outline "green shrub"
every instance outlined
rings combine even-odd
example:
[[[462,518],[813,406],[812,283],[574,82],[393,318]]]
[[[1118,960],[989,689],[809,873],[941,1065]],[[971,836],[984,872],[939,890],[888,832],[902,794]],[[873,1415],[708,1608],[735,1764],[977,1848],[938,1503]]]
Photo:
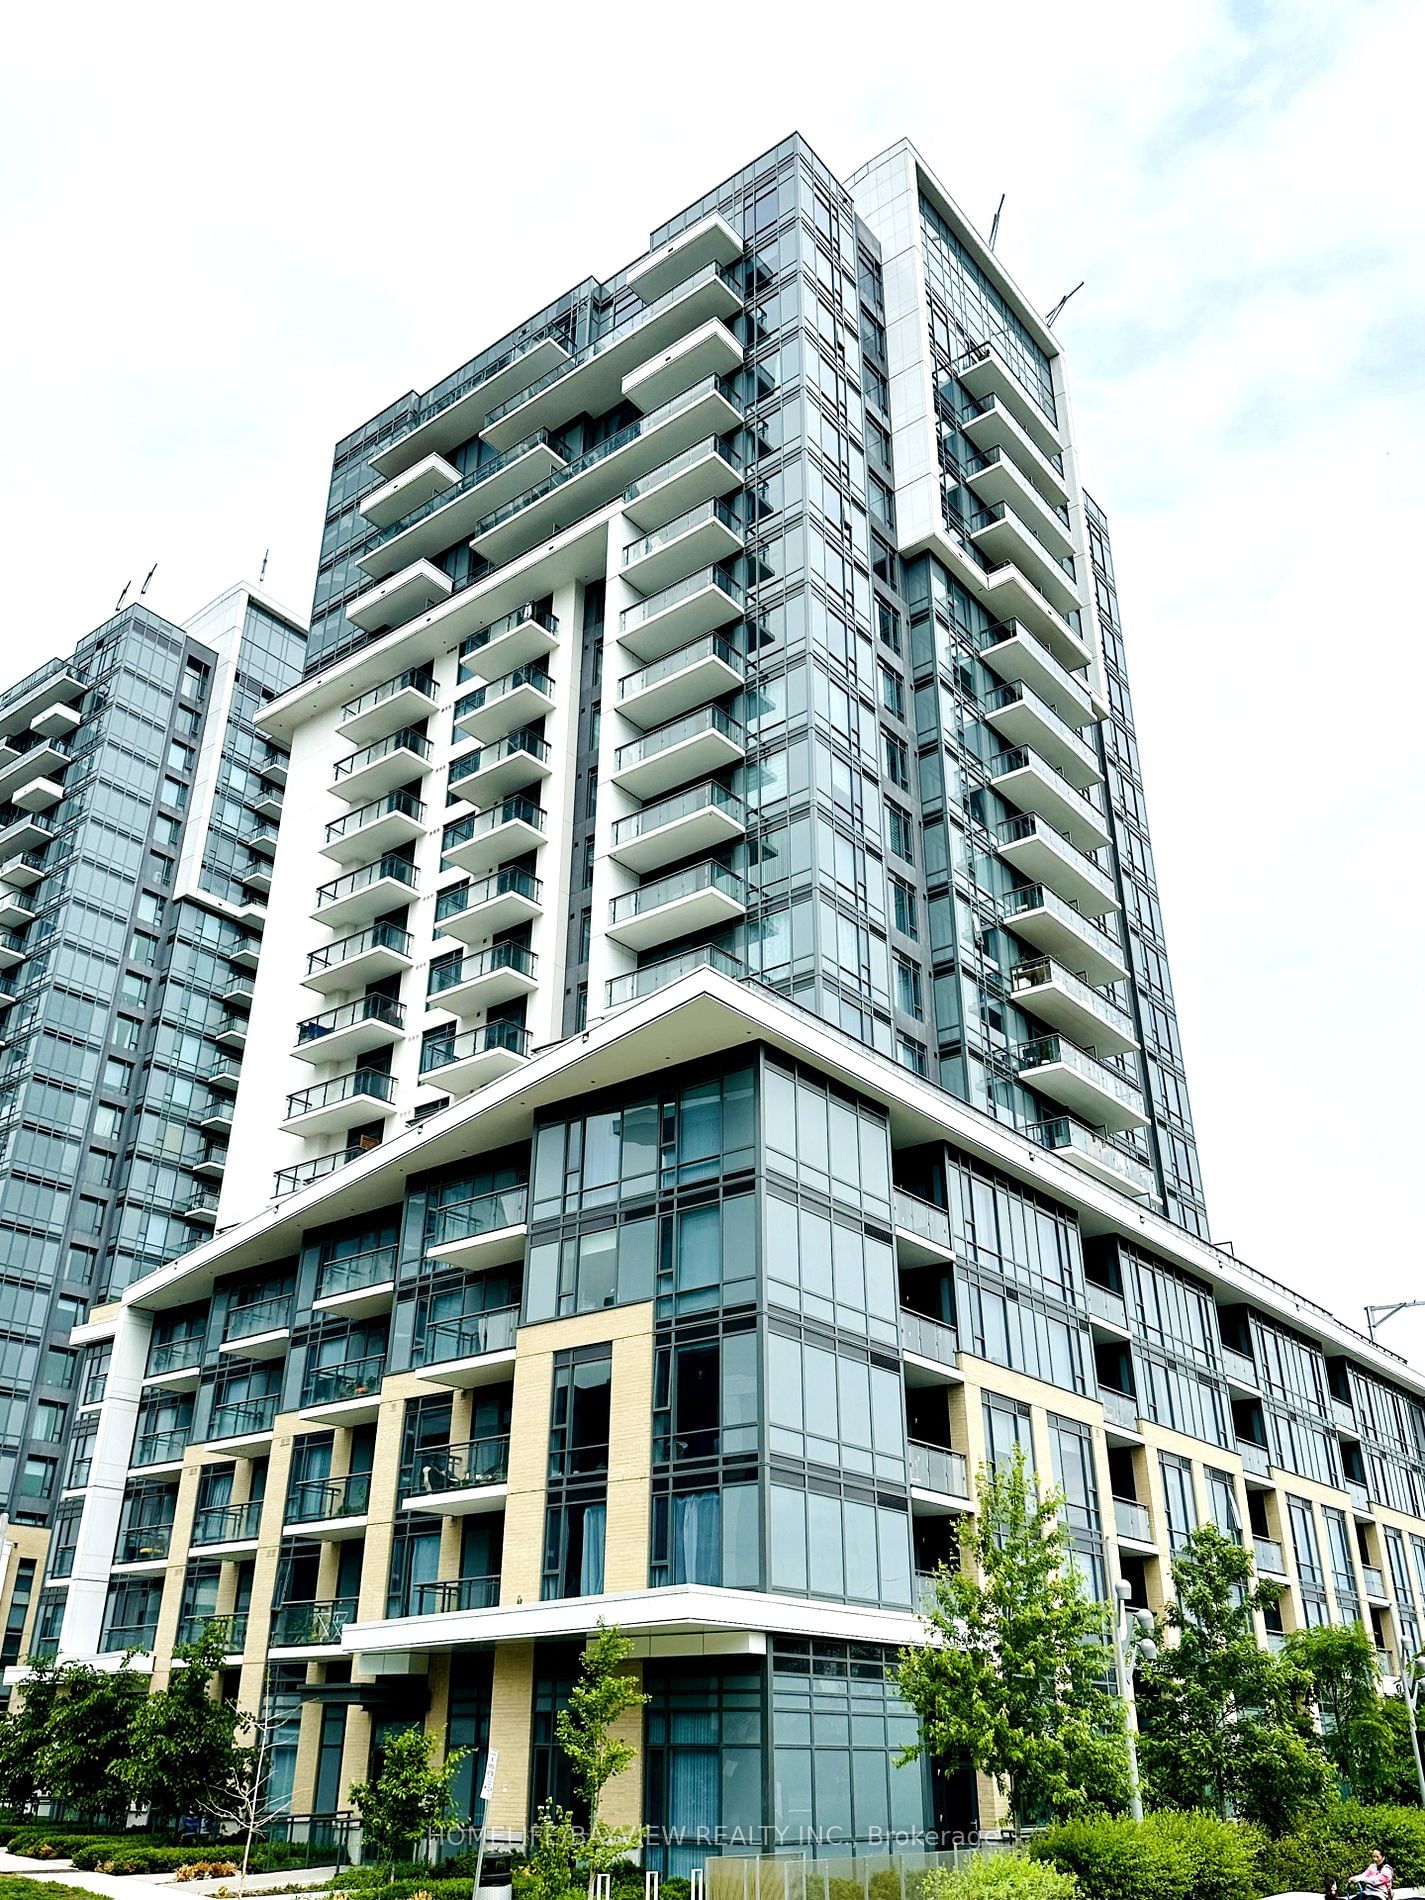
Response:
[[[1425,1814],[1419,1808],[1340,1802],[1306,1819],[1289,1834],[1268,1844],[1262,1861],[1263,1890],[1271,1893],[1319,1888],[1325,1879],[1334,1877],[1342,1881],[1365,1866],[1373,1849],[1380,1847],[1394,1868],[1397,1887],[1425,1884]]]
[[[1216,1900],[1256,1900],[1265,1843],[1255,1829],[1204,1814],[1161,1812],[1146,1817],[1140,1824],[1126,1818],[1089,1817],[1050,1828],[1030,1845],[1030,1855],[1076,1876],[1082,1900],[1193,1900],[1209,1891]]]
[[[926,1874],[921,1886],[922,1900],[1075,1900],[1077,1885],[1075,1876],[1046,1861],[1015,1852],[977,1855],[955,1869],[936,1867]]]

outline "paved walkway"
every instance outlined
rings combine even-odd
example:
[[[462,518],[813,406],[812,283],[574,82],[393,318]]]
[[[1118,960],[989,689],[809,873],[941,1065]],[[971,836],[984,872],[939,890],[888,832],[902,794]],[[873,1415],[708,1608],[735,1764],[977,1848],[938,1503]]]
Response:
[[[74,1869],[68,1860],[33,1860],[0,1851],[0,1874],[13,1874],[79,1887],[112,1900],[176,1900],[175,1886],[171,1873],[145,1876],[116,1876]],[[277,1887],[322,1885],[339,1871],[333,1866],[250,1874],[246,1888],[250,1894]],[[236,1876],[225,1880],[184,1882],[176,1893],[209,1897],[220,1885],[236,1891]],[[215,1849],[195,1849],[194,1858],[218,1857]]]

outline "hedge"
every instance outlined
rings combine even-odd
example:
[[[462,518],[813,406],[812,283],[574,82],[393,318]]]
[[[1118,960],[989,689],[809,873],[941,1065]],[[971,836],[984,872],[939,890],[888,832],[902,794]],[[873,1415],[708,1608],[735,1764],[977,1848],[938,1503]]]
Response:
[[[1254,1900],[1267,1889],[1260,1884],[1266,1843],[1258,1831],[1243,1823],[1225,1822],[1208,1814],[1163,1812],[1147,1816],[1141,1823],[1126,1819],[1086,1818],[1054,1826],[1031,1842],[1030,1855],[1076,1877],[1083,1900],[1191,1900],[1210,1893],[1214,1900]],[[1320,1885],[1319,1875],[1309,1884]]]
[[[1425,1885],[1425,1815],[1419,1808],[1340,1802],[1299,1824],[1289,1835],[1268,1843],[1263,1859],[1264,1892],[1320,1889],[1324,1880],[1334,1877],[1342,1882],[1366,1866],[1373,1850],[1379,1846],[1393,1867],[1397,1887]]]
[[[1022,1853],[1009,1852],[977,1857],[954,1869],[938,1867],[926,1874],[921,1886],[922,1900],[1075,1900],[1077,1885],[1075,1876],[1042,1859],[1031,1859]]]

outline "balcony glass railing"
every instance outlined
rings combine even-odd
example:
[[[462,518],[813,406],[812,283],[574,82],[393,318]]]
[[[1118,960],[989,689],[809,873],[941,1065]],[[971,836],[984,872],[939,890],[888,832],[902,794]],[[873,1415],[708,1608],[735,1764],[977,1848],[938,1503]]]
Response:
[[[433,700],[436,696],[436,685],[433,675],[425,668],[407,669],[342,706],[341,723],[375,709],[393,697],[408,690],[420,693]]]
[[[395,855],[388,855],[318,887],[315,900],[315,909],[320,910],[328,905],[358,893],[384,881],[393,880],[413,890],[416,884],[415,866],[409,861]]]
[[[75,663],[71,658],[59,657],[50,660],[28,673],[0,694],[0,711],[17,703],[41,685],[60,674],[73,673],[75,677],[82,679],[85,674],[75,671]]]
[[[734,978],[741,978],[746,974],[744,966],[737,958],[712,945],[703,945],[639,967],[634,971],[609,980],[606,985],[606,1007],[618,1007],[655,993],[694,970],[708,968]]]
[[[519,1308],[509,1307],[427,1322],[413,1356],[413,1363],[423,1366],[478,1357],[488,1353],[508,1351],[513,1348],[519,1321]]]
[[[1224,1345],[1221,1350],[1224,1368],[1230,1376],[1244,1384],[1256,1387],[1257,1377],[1254,1361],[1249,1354]]]
[[[1116,938],[1095,921],[1052,891],[1038,883],[1009,890],[1002,899],[1002,909],[1005,920],[1012,926],[1016,918],[1037,913],[1055,917],[1088,942],[1096,945],[1104,955],[1121,964],[1127,963],[1123,951]]]
[[[1150,1169],[1138,1158],[1072,1117],[1064,1116],[1028,1125],[1025,1131],[1029,1138],[1050,1151],[1067,1150],[1077,1151],[1106,1171],[1112,1172],[1123,1184],[1140,1193],[1152,1193],[1153,1179]]]
[[[1006,684],[993,691],[986,702],[986,712],[994,712],[1015,705],[1022,705],[1032,710],[1057,739],[1088,768],[1097,771],[1098,763],[1094,751],[1072,727],[1066,722],[1036,693],[1022,682],[1015,681]]]
[[[1078,805],[1105,830],[1102,814],[1091,797],[1072,782],[1060,769],[1031,746],[1015,746],[999,751],[988,760],[987,768],[992,782],[1013,772],[1029,769],[1049,776],[1063,798],[1072,805]]]
[[[304,1188],[347,1165],[380,1144],[369,1138],[339,1151],[314,1158],[276,1172],[274,1186],[274,1198],[281,1198]]]
[[[1040,839],[1072,865],[1085,880],[1099,889],[1106,898],[1114,898],[1113,882],[1094,858],[1074,845],[1059,831],[1036,814],[1019,813],[997,826],[996,836],[1000,846],[1011,845],[1033,838]]]
[[[227,1654],[239,1653],[245,1646],[248,1623],[248,1611],[235,1611],[226,1613],[206,1612],[190,1612],[181,1616],[178,1626],[176,1640],[181,1643],[195,1643],[211,1632],[223,1634]]]
[[[514,465],[538,446],[551,446],[548,430],[538,429],[505,451],[469,471],[454,485],[443,490],[383,530],[372,545],[372,553],[389,544],[423,521],[487,482],[497,474]]]
[[[612,833],[614,845],[626,844],[670,824],[707,810],[718,809],[740,824],[745,822],[745,808],[741,799],[716,781],[709,780],[643,806],[639,811],[615,821]]]
[[[378,1393],[384,1371],[385,1359],[382,1353],[374,1353],[345,1363],[309,1368],[303,1390],[302,1401],[303,1406],[318,1406],[366,1397]]]
[[[232,1341],[283,1329],[290,1325],[294,1301],[292,1293],[283,1293],[242,1302],[231,1307],[228,1312],[224,1332],[225,1340]]]
[[[324,841],[329,844],[358,833],[382,817],[393,814],[405,816],[419,823],[424,821],[426,808],[423,802],[407,791],[394,791],[378,799],[354,808],[344,816],[326,824]]]
[[[725,502],[715,499],[700,503],[677,517],[653,533],[629,542],[622,550],[621,563],[624,567],[644,559],[690,531],[708,522],[718,521],[735,535],[741,532],[735,517]]]
[[[131,1458],[132,1465],[136,1467],[181,1461],[189,1441],[189,1428],[185,1426],[142,1433],[136,1437]],[[88,1481],[87,1469],[83,1479],[74,1474],[76,1483]]]
[[[655,491],[666,483],[715,454],[722,458],[734,469],[741,469],[741,459],[736,450],[716,437],[708,437],[678,454],[628,486],[624,495],[625,503],[635,503],[641,496]]]
[[[496,1020],[459,1034],[432,1039],[421,1051],[420,1072],[425,1075],[480,1054],[503,1051],[522,1057],[529,1056],[532,1040],[530,1033],[517,1023]]]
[[[1086,1307],[1091,1316],[1126,1330],[1127,1326],[1127,1316],[1126,1305],[1122,1294],[1091,1281],[1086,1281],[1085,1286]]]
[[[559,622],[552,612],[529,603],[515,609],[498,620],[470,635],[459,648],[459,658],[463,662],[507,633],[526,623],[537,625],[553,637],[558,636]]]
[[[214,1406],[209,1427],[209,1438],[215,1440],[248,1435],[260,1435],[272,1430],[281,1394],[274,1391],[264,1395],[223,1402]]]
[[[895,1190],[894,1208],[895,1224],[909,1232],[948,1251],[952,1250],[952,1237],[948,1212],[943,1208],[912,1194],[899,1187]]]
[[[509,1434],[505,1432],[466,1442],[439,1444],[423,1449],[407,1463],[402,1475],[402,1493],[407,1496],[425,1495],[506,1482],[508,1475]]]
[[[295,1482],[290,1486],[285,1513],[288,1523],[312,1523],[365,1515],[369,1507],[371,1484],[371,1472],[354,1472],[340,1477],[314,1478]]]
[[[498,1575],[487,1575],[417,1585],[414,1592],[414,1614],[427,1615],[492,1607],[498,1602],[500,1579]]]
[[[345,1625],[356,1617],[358,1601],[356,1597],[319,1601],[291,1602],[274,1608],[269,1638],[273,1647],[296,1647],[339,1644]]]
[[[616,769],[621,771],[656,756],[688,740],[710,732],[717,732],[737,746],[742,746],[745,742],[743,726],[716,707],[706,707],[648,733],[641,738],[616,748]]]
[[[517,895],[537,904],[542,898],[542,882],[532,873],[519,867],[504,867],[488,877],[451,888],[438,894],[435,910],[435,921],[438,925],[455,916],[463,915],[504,895]]]
[[[1380,1599],[1385,1599],[1388,1595],[1383,1571],[1378,1567],[1370,1565],[1362,1565],[1362,1572],[1365,1589],[1367,1596]]]
[[[478,366],[449,387],[419,403],[414,411],[392,434],[390,446],[396,446],[409,435],[470,395],[483,384],[513,365],[521,355],[547,340],[556,340],[549,331],[540,335],[523,338],[508,350]]]
[[[1266,1448],[1251,1440],[1243,1439],[1239,1437],[1236,1442],[1236,1447],[1245,1471],[1263,1478],[1267,1477],[1269,1469],[1269,1456]]]
[[[1122,1429],[1136,1431],[1139,1423],[1139,1407],[1137,1397],[1106,1387],[1101,1387],[1099,1395],[1105,1418]]]
[[[110,1625],[104,1629],[101,1639],[101,1649],[106,1655],[129,1651],[148,1653],[152,1651],[156,1642],[157,1618],[155,1613],[154,1618],[136,1622]]]
[[[546,813],[535,801],[522,793],[505,799],[482,811],[469,814],[444,826],[442,834],[442,850],[447,853],[496,830],[504,825],[519,822],[539,832],[544,832]]]
[[[168,1373],[197,1367],[202,1362],[204,1336],[200,1333],[182,1335],[169,1340],[152,1344],[148,1355],[146,1376],[153,1377]]]
[[[533,980],[537,969],[536,954],[519,944],[496,944],[487,950],[468,954],[449,963],[432,967],[427,992],[432,999],[452,989],[503,970],[509,970]]]
[[[321,1265],[318,1270],[315,1297],[321,1299],[364,1289],[393,1279],[396,1271],[397,1246],[393,1243],[331,1260]]]
[[[400,751],[409,751],[419,760],[428,762],[433,754],[430,742],[414,728],[405,727],[386,737],[362,748],[335,763],[333,770],[333,783],[337,784],[384,758]]]
[[[336,969],[373,949],[386,949],[403,956],[411,956],[412,938],[406,930],[388,922],[378,922],[366,930],[331,943],[309,954],[307,961],[307,974],[312,975],[326,969]]]
[[[900,1311],[901,1342],[903,1350],[951,1367],[956,1366],[959,1348],[958,1336],[954,1325],[902,1307]]]
[[[741,904],[744,900],[744,889],[741,877],[716,861],[706,861],[654,881],[614,899],[611,906],[611,921],[615,925],[636,916],[643,915],[706,890],[717,889],[732,900]]]
[[[1093,1058],[1065,1038],[1056,1034],[1032,1039],[1019,1045],[1015,1053],[1019,1072],[1055,1064],[1059,1064],[1095,1087],[1110,1095],[1126,1109],[1142,1115],[1144,1108],[1142,1091],[1125,1076]]]
[[[723,565],[715,564],[702,569],[622,610],[619,619],[619,632],[624,633],[643,625],[671,607],[711,586],[717,586],[741,607],[745,598],[741,585]]]
[[[452,1244],[524,1224],[527,1218],[527,1187],[521,1186],[479,1196],[472,1199],[432,1209],[427,1217],[427,1244],[432,1247]]]
[[[313,1044],[346,1029],[368,1022],[378,1023],[399,1031],[404,1028],[404,1007],[393,998],[380,995],[370,995],[304,1020],[298,1026],[297,1039],[299,1046]]]
[[[359,1069],[288,1096],[286,1115],[291,1119],[339,1104],[350,1099],[367,1098],[389,1103],[394,1098],[394,1082],[390,1075],[370,1069]]]
[[[484,708],[495,704],[523,687],[528,687],[552,699],[554,688],[553,678],[541,662],[529,662],[487,684],[475,688],[456,702],[453,715],[456,722]]]
[[[726,639],[716,634],[710,634],[677,649],[666,656],[623,677],[619,683],[619,699],[630,698],[706,659],[718,660],[742,677],[744,670],[744,658]],[[735,689],[730,685],[726,685],[727,692]]]
[[[1149,1514],[1146,1507],[1134,1500],[1114,1497],[1113,1502],[1116,1529],[1119,1536],[1142,1542],[1151,1542],[1151,1533]]]
[[[1347,1477],[1344,1487],[1354,1508],[1361,1512],[1369,1512],[1370,1507],[1369,1494],[1366,1486],[1363,1482]]]
[[[190,1543],[195,1547],[253,1540],[257,1537],[262,1507],[260,1498],[241,1503],[213,1505],[200,1508],[195,1515]]]
[[[1107,1027],[1130,1040],[1135,1040],[1132,1018],[1127,1012],[1050,957],[1024,960],[1015,965],[1011,973],[1011,994],[1016,995],[1028,990],[1049,985],[1061,990],[1081,1007],[1095,1016]]]
[[[166,1558],[170,1547],[173,1527],[171,1522],[129,1527],[120,1532],[115,1559],[122,1564],[162,1560]]]
[[[1263,1536],[1255,1536],[1253,1540],[1254,1559],[1259,1572],[1271,1576],[1277,1577],[1286,1575],[1282,1546],[1279,1541]]]
[[[968,1499],[970,1495],[966,1461],[963,1454],[946,1448],[910,1439],[907,1445],[909,1482],[914,1487],[961,1499]]]
[[[550,749],[542,737],[531,729],[523,729],[492,742],[451,761],[448,778],[452,788],[468,778],[493,767],[503,761],[527,756],[541,763],[547,763]]]

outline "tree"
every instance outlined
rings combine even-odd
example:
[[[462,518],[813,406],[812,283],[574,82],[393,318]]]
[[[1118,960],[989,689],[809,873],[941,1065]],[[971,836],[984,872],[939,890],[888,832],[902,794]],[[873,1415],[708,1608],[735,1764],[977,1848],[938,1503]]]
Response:
[[[618,1628],[599,1621],[585,1650],[568,1705],[556,1715],[556,1740],[570,1764],[574,1785],[588,1809],[591,1824],[587,1853],[592,1869],[601,1871],[626,1855],[635,1842],[635,1832],[608,1826],[599,1819],[599,1805],[606,1785],[629,1766],[636,1756],[636,1746],[612,1733],[626,1712],[644,1705],[649,1700],[627,1668],[634,1645]]]
[[[363,1844],[391,1864],[411,1857],[417,1843],[429,1832],[452,1819],[451,1782],[467,1750],[455,1750],[440,1764],[432,1764],[432,1738],[419,1726],[391,1734],[384,1744],[381,1770],[374,1783],[353,1783],[348,1796],[361,1815]]]
[[[224,1783],[213,1802],[210,1811],[215,1819],[233,1828],[244,1844],[238,1888],[239,1900],[245,1893],[253,1841],[272,1821],[287,1812],[286,1804],[269,1798],[270,1748],[281,1724],[275,1718],[241,1716],[241,1726],[253,1733],[253,1745],[237,1750]]]
[[[61,1666],[37,1764],[38,1785],[52,1801],[94,1816],[117,1820],[127,1812],[129,1797],[123,1772],[135,1713],[145,1691],[144,1680],[124,1658],[116,1668],[102,1670],[86,1664],[72,1663]]]
[[[1404,1704],[1383,1695],[1375,1646],[1360,1624],[1323,1625],[1289,1636],[1283,1657],[1303,1674],[1321,1716],[1322,1748],[1354,1798],[1369,1802],[1393,1800],[1404,1781],[1413,1800],[1418,1799],[1409,1741],[1408,1710],[1403,1725],[1397,1717]]]
[[[53,1658],[31,1658],[18,1702],[0,1716],[0,1806],[22,1812],[28,1810],[40,1789],[38,1770],[52,1714],[59,1692],[60,1669]]]
[[[961,1567],[937,1572],[932,1600],[923,1611],[926,1644],[901,1652],[897,1668],[898,1690],[920,1718],[920,1740],[900,1757],[962,1755],[1000,1785],[1016,1825],[1046,1812],[1061,1817],[1093,1808],[1120,1809],[1127,1800],[1127,1766],[1121,1703],[1105,1686],[1112,1670],[1109,1611],[1087,1595],[1060,1513],[1060,1496],[1038,1497],[1021,1452],[999,1473],[984,1465],[977,1476],[978,1514],[960,1524]]]
[[[1155,1661],[1145,1668],[1138,1700],[1140,1766],[1151,1801],[1158,1806],[1239,1814],[1276,1832],[1286,1831],[1301,1811],[1328,1798],[1332,1776],[1315,1727],[1308,1680],[1294,1663],[1273,1657],[1257,1641],[1254,1614],[1276,1603],[1276,1587],[1256,1581],[1251,1558],[1243,1547],[1208,1524],[1189,1534],[1173,1563],[1174,1598],[1160,1617],[1166,1639]]]
[[[229,1783],[240,1753],[236,1733],[249,1722],[232,1703],[212,1694],[212,1684],[229,1646],[223,1621],[214,1618],[198,1641],[174,1647],[174,1667],[167,1686],[145,1697],[132,1718],[129,1753],[118,1771],[132,1801],[167,1819],[210,1814]]]

